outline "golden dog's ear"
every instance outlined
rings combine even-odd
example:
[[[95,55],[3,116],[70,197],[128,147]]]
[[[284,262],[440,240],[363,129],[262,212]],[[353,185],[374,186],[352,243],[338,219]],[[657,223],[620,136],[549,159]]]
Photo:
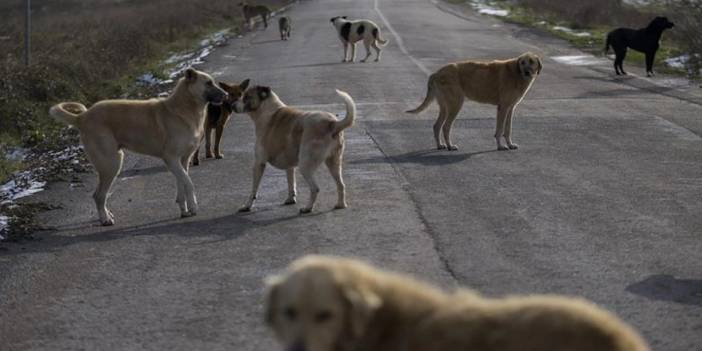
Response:
[[[221,88],[225,90],[225,91],[229,91],[230,88],[231,90],[231,86],[228,84],[224,82],[218,82],[218,84],[220,87]]]
[[[537,74],[540,74],[542,70],[542,61],[540,57],[536,56],[536,60],[538,65]]]
[[[264,318],[266,324],[271,325],[274,323],[275,312],[277,308],[277,299],[278,291],[283,279],[279,276],[270,276],[265,281],[266,287],[264,305]]]
[[[367,326],[374,314],[382,305],[382,300],[374,293],[361,288],[353,287],[355,288],[347,287],[343,291],[343,295],[347,303],[347,318],[349,322],[349,326],[354,336],[359,337],[364,334]]]

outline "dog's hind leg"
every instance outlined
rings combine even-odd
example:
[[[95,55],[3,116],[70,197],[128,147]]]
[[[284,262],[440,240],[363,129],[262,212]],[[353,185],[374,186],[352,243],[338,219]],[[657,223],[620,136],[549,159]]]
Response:
[[[288,185],[288,196],[283,205],[291,205],[296,203],[296,188],[295,171],[295,167],[290,168],[286,169],[286,173]]]
[[[446,145],[442,142],[441,137],[441,131],[444,124],[446,120],[447,112],[446,104],[442,99],[437,97],[437,100],[439,104],[440,110],[439,114],[436,121],[433,126],[434,137],[436,144],[438,150],[446,149]]]
[[[382,49],[378,46],[377,41],[378,40],[373,40],[372,44],[371,44],[374,49],[375,49],[376,53],[376,57],[375,62],[379,62],[381,58],[381,53]]]
[[[247,212],[251,211],[254,202],[257,196],[258,189],[260,185],[260,182],[264,172],[266,165],[265,161],[263,162],[256,161],[256,162],[253,168],[253,178],[252,191],[247,202],[237,211],[242,212]]]
[[[502,139],[505,132],[505,125],[509,111],[508,107],[502,105],[498,105],[497,110],[496,126],[495,137],[497,145],[497,150],[510,150],[507,146],[502,143]]]
[[[347,204],[345,200],[345,185],[343,180],[342,171],[342,162],[343,146],[342,146],[330,156],[326,159],[325,163],[328,168],[330,173],[336,182],[338,199],[334,209],[343,209],[347,207]]]
[[[513,116],[516,105],[515,106],[511,106],[508,110],[505,123],[505,129],[503,134],[508,147],[510,150],[514,150],[518,149],[518,145],[512,142],[511,137]]]
[[[344,41],[343,43],[344,47],[344,56],[342,60],[342,62],[347,62],[348,52],[348,48],[350,44],[349,43]]]
[[[454,122],[456,118],[462,107],[464,100],[463,96],[459,95],[453,92],[451,97],[445,100],[449,102],[447,106],[446,116],[446,120],[443,125],[442,128],[443,137],[446,143],[447,150],[454,151],[459,148],[451,142],[451,129]]]
[[[617,75],[627,75],[623,68],[623,63],[625,59],[627,52],[625,47],[624,50],[619,49],[615,49],[615,60],[614,64],[615,70]]]
[[[371,44],[376,40],[371,37],[366,37],[365,39],[364,37],[363,43],[366,50],[366,55],[364,59],[360,61],[365,63],[371,55]]]
[[[114,216],[107,208],[106,204],[109,196],[110,190],[116,177],[121,170],[123,158],[123,151],[117,149],[116,145],[101,145],[97,147],[107,147],[112,150],[99,150],[85,149],[91,162],[95,167],[98,173],[98,185],[93,195],[100,221],[103,226],[109,226],[114,224]]]
[[[310,198],[307,206],[300,209],[300,213],[308,213],[312,211],[316,202],[317,196],[320,190],[318,185],[314,177],[314,173],[324,159],[320,150],[316,150],[312,147],[308,146],[303,146],[300,151],[301,159],[300,158],[299,168],[300,172],[310,188]]]

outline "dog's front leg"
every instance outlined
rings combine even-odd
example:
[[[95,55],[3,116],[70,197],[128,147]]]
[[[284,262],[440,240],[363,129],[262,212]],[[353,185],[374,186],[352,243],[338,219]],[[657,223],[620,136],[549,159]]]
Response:
[[[351,57],[349,61],[353,63],[355,61],[356,53],[356,43],[352,43],[350,44],[351,48]]]
[[[504,134],[505,126],[505,122],[507,118],[508,112],[508,108],[502,105],[498,105],[497,111],[496,126],[495,137],[497,145],[497,150],[510,150],[507,146],[503,144],[502,139]]]
[[[505,126],[504,137],[508,147],[510,150],[514,150],[518,149],[518,145],[517,144],[512,142],[511,136],[512,128],[512,122],[513,118],[514,110],[516,106],[511,106],[513,107],[508,108],[508,111],[506,119]]]
[[[182,163],[182,160],[174,159],[166,159],[165,161],[168,168],[175,177],[178,185],[178,192],[177,199],[181,212],[181,217],[189,217],[197,214],[198,207],[194,192],[194,187],[192,181]]]
[[[288,187],[288,196],[284,203],[284,205],[291,205],[296,203],[296,186],[295,173],[295,169],[296,168],[292,167],[286,170],[287,175]]]
[[[265,169],[266,165],[265,161],[259,161],[257,160],[253,168],[253,182],[252,191],[247,201],[239,210],[239,212],[247,212],[251,211],[254,202],[257,196],[257,192],[260,184],[261,179]]]
[[[347,62],[348,53],[348,49],[349,43],[345,41],[343,42],[344,48],[344,56],[342,60],[342,62]]]

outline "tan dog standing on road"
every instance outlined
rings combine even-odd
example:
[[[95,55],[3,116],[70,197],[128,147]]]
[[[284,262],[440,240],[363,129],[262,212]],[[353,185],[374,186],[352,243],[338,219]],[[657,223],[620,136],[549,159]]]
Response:
[[[287,351],[509,351],[649,351],[647,345],[633,329],[612,314],[582,299],[548,295],[536,296],[512,296],[504,298],[487,298],[466,290],[448,294],[424,283],[403,276],[380,270],[357,260],[320,256],[307,256],[292,263],[281,276],[269,278],[265,306],[265,319]]]
[[[452,63],[443,67],[429,77],[426,97],[420,106],[407,113],[418,113],[424,111],[435,98],[441,110],[433,128],[437,149],[457,150],[457,146],[451,142],[450,136],[452,125],[463,105],[465,98],[481,103],[496,105],[497,109],[496,128],[495,135],[498,150],[518,149],[518,145],[512,142],[511,136],[512,130],[512,122],[514,110],[521,101],[542,69],[541,59],[533,53],[526,53],[510,60],[485,62],[467,61]],[[442,133],[446,145],[440,140]],[[501,141],[504,136],[506,145]]]
[[[88,109],[80,103],[68,102],[57,104],[50,109],[51,116],[78,129],[88,158],[98,172],[98,186],[93,196],[102,225],[114,225],[114,216],[105,206],[114,180],[121,170],[124,153],[123,149],[146,155],[161,158],[177,179],[177,199],[182,217],[194,216],[198,208],[192,181],[188,173],[190,159],[198,147],[202,138],[206,103],[218,104],[222,102],[228,94],[217,86],[210,75],[189,68],[179,81],[171,95],[163,99],[139,100],[107,100],[98,102]]]
[[[354,101],[347,93],[337,90],[337,94],[345,101],[347,115],[344,120],[338,121],[332,113],[318,111],[306,112],[286,106],[269,87],[257,86],[247,90],[242,99],[233,106],[236,113],[248,112],[254,123],[256,132],[255,161],[253,172],[253,187],[250,197],[239,212],[250,211],[256,198],[260,182],[267,162],[277,168],[286,170],[288,183],[288,197],[284,204],[296,204],[295,168],[299,166],[300,171],[310,187],[310,203],[299,211],[306,214],[313,210],[319,190],[313,173],[324,161],[337,185],[338,199],[335,209],[346,208],[345,187],[342,177],[342,161],[344,146],[343,130],[353,125],[356,111]]]
[[[281,40],[289,40],[291,33],[292,29],[292,25],[290,17],[286,16],[281,16],[278,21],[279,27],[279,31],[281,36]]]

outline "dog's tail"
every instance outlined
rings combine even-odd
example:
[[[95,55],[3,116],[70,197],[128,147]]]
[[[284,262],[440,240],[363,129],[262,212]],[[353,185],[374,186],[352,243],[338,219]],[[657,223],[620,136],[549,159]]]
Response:
[[[342,120],[334,123],[333,130],[333,135],[335,135],[354,124],[356,112],[356,106],[353,100],[350,95],[345,92],[336,89],[336,93],[343,99],[346,106],[346,117]]]
[[[372,32],[374,38],[382,45],[386,45],[388,42],[389,41],[380,37],[380,33],[378,28],[374,28]]]
[[[58,104],[51,107],[49,111],[50,116],[59,121],[77,127],[80,122],[81,118],[81,114],[87,111],[86,106],[80,103],[74,102],[64,102]]]
[[[434,86],[435,76],[433,73],[428,79],[427,88],[427,93],[425,98],[421,105],[416,108],[411,110],[407,110],[406,113],[410,113],[415,114],[419,113],[423,111],[432,103],[435,98]]]
[[[605,57],[606,56],[611,45],[611,33],[608,33],[606,38],[604,50],[603,49]]]

